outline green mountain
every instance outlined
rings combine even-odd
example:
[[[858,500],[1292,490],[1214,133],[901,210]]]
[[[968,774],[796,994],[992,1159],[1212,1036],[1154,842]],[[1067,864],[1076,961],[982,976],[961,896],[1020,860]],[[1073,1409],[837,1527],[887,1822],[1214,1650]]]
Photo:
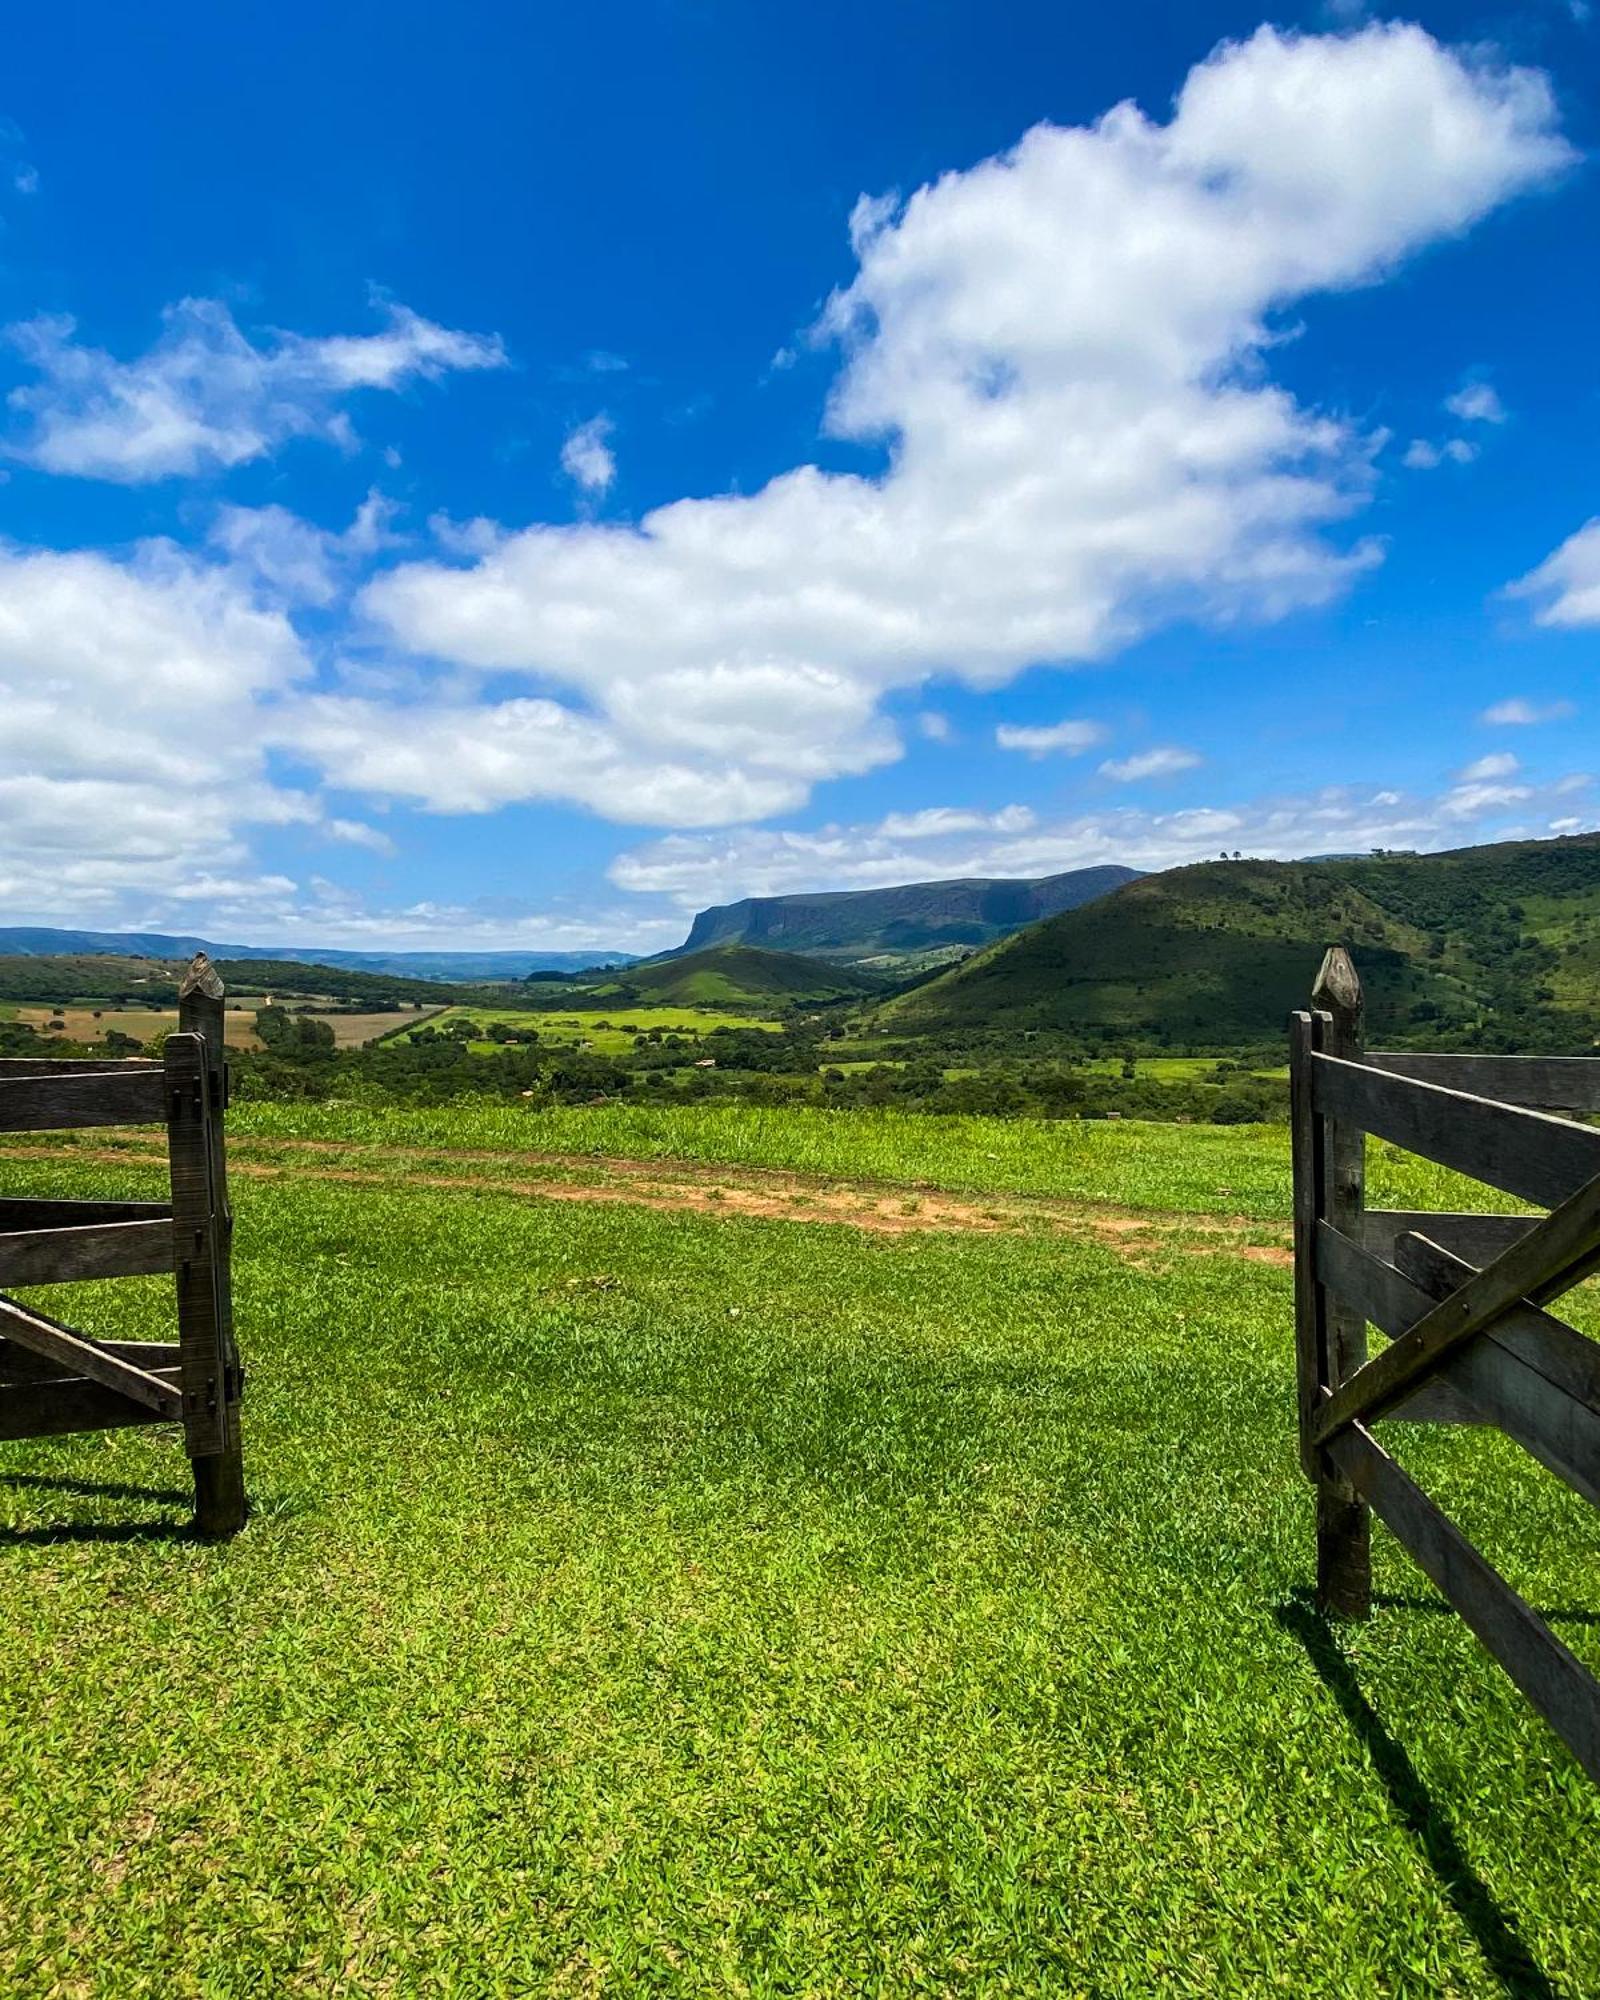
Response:
[[[702,911],[695,918],[680,955],[734,942],[852,963],[880,964],[886,969],[903,970],[914,961],[935,962],[985,944],[1035,922],[1079,906],[1137,878],[1137,871],[1117,866],[1099,866],[1032,880],[974,879],[920,883],[881,889],[756,897]]]
[[[804,956],[737,945],[722,945],[688,955],[633,965],[617,975],[578,990],[565,985],[553,990],[549,1004],[567,1008],[635,1002],[643,1005],[701,1007],[759,1011],[875,995],[883,990],[879,980],[844,966],[825,965]]]
[[[1600,1036],[1600,833],[1560,840],[1511,843],[1431,855],[1391,854],[1290,863],[1255,861],[1205,863],[1139,879],[1097,902],[1035,925],[877,1009],[874,1024],[905,1035],[1001,1037],[1035,1029],[1069,1033],[1079,1040],[1225,1046],[1269,1041],[1281,1035],[1289,1009],[1305,1004],[1324,947],[1337,940],[1351,947],[1365,987],[1372,1040],[1513,1050],[1587,1050]]]

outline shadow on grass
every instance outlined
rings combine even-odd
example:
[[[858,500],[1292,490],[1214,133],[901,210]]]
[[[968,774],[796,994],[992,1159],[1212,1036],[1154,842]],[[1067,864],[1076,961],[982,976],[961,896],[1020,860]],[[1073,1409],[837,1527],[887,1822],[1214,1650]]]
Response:
[[[1302,1593],[1275,1608],[1276,1621],[1303,1646],[1313,1666],[1362,1743],[1386,1789],[1397,1818],[1417,1842],[1451,1904],[1476,1941],[1490,1969],[1506,1993],[1520,2000],[1559,2000],[1558,1993],[1529,1951],[1514,1923],[1470,1863],[1448,1821],[1440,1814],[1405,1749],[1395,1740],[1367,1698],[1332,1628]]]
[[[1371,1600],[1374,1608],[1405,1610],[1455,1618],[1460,1616],[1447,1601],[1438,1596],[1415,1596],[1400,1594],[1374,1593]],[[1600,1627],[1600,1612],[1572,1607],[1540,1607],[1537,1614],[1548,1623],[1568,1623],[1584,1627]]]
[[[30,1527],[0,1527],[0,1549],[65,1544],[164,1542],[183,1542],[198,1539],[191,1522],[151,1522],[111,1523],[104,1522],[54,1523]]]
[[[127,1543],[194,1540],[196,1536],[192,1521],[159,1520],[131,1522],[59,1521],[33,1526],[0,1526],[0,1549],[60,1544]],[[0,1475],[0,1486],[15,1489],[50,1492],[90,1499],[132,1500],[159,1504],[192,1505],[193,1493],[177,1489],[138,1486],[36,1474],[17,1473]]]
[[[0,1483],[12,1488],[69,1493],[81,1497],[138,1500],[186,1505],[193,1501],[192,1489],[155,1488],[39,1474],[11,1473],[0,1475]]]

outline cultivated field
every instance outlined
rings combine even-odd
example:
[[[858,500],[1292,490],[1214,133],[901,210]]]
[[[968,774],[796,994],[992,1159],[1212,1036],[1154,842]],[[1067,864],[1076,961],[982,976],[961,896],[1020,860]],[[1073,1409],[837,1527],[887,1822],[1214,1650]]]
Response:
[[[304,1993],[1583,1994],[1600,1989],[1599,1798],[1542,1724],[1379,1529],[1377,1614],[1366,1628],[1330,1632],[1309,1614],[1310,1495],[1295,1465],[1285,1135],[1276,1129],[1057,1124],[714,1108],[384,1111],[261,1105],[231,1119],[253,1524],[221,1550],[187,1541],[182,1449],[153,1431],[0,1449],[0,1992],[105,1995]],[[1591,1511],[1490,1435],[1401,1432],[1400,1452],[1585,1660],[1600,1663],[1600,1536]],[[158,1134],[7,1141],[0,1186],[39,1193],[156,1192]],[[166,1286],[132,1280],[37,1295],[50,1311],[104,1333],[166,1332]],[[1446,1201],[1460,1189],[1376,1147],[1372,1199]]]
[[[90,1044],[102,1041],[112,1029],[146,1042],[177,1027],[177,1009],[119,1007],[111,1003],[88,1003],[58,1009],[37,1005],[17,1005],[7,1010],[7,1015],[44,1033],[53,1017],[63,1018],[62,1038]],[[394,1031],[403,1024],[413,1026],[436,1017],[438,1011],[416,1014],[389,1011],[365,1013],[309,1010],[331,1027],[337,1048],[358,1047]],[[251,1002],[229,1003],[225,1019],[228,1045],[249,1049],[261,1048],[253,1026],[255,1007],[267,1004],[263,998]]]
[[[177,1010],[115,1005],[109,1002],[87,1002],[58,1009],[42,1005],[18,1005],[5,1009],[6,1016],[45,1034],[53,1018],[61,1018],[65,1025],[58,1031],[66,1040],[91,1044],[100,1042],[113,1030],[147,1043],[158,1034],[176,1029]],[[229,1045],[246,1049],[260,1046],[253,1032],[253,1011],[230,1008],[226,1015],[226,1038]]]
[[[523,1012],[489,1006],[454,1006],[428,1018],[432,1026],[443,1028],[455,1020],[465,1020],[482,1029],[497,1022],[536,1032],[542,1044],[584,1044],[598,1054],[609,1056],[633,1051],[636,1036],[656,1031],[693,1038],[723,1028],[779,1031],[781,1022],[732,1014],[721,1010],[666,1006],[643,1006],[620,1003],[616,1010],[566,1014]],[[471,1045],[487,1052],[497,1045],[487,1039]],[[408,1033],[395,1038],[409,1039]]]

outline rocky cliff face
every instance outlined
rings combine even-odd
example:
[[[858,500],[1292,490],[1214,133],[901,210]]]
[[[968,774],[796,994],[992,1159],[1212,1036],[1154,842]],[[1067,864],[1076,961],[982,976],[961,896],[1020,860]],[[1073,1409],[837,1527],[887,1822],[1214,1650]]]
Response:
[[[751,898],[698,913],[682,951],[690,952],[725,943],[745,943],[819,956],[853,957],[874,954],[915,953],[952,945],[979,946],[1036,921],[1076,907],[1137,878],[1138,871],[1108,864],[1035,880],[975,879],[904,885],[884,889]]]

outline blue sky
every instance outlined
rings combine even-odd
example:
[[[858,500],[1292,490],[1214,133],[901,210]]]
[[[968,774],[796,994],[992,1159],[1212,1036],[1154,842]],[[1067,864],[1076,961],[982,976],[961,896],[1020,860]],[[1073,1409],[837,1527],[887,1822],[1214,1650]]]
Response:
[[[1600,123],[1600,26],[1576,0],[1506,10],[1437,6],[1402,24],[1327,4],[1271,17],[1236,7],[640,5],[77,8],[12,24],[0,157],[0,921],[182,929],[259,943],[660,948],[701,904],[751,893],[1252,853],[1443,845],[1596,825],[1595,662],[1600,646],[1600,192],[1589,159]]]

